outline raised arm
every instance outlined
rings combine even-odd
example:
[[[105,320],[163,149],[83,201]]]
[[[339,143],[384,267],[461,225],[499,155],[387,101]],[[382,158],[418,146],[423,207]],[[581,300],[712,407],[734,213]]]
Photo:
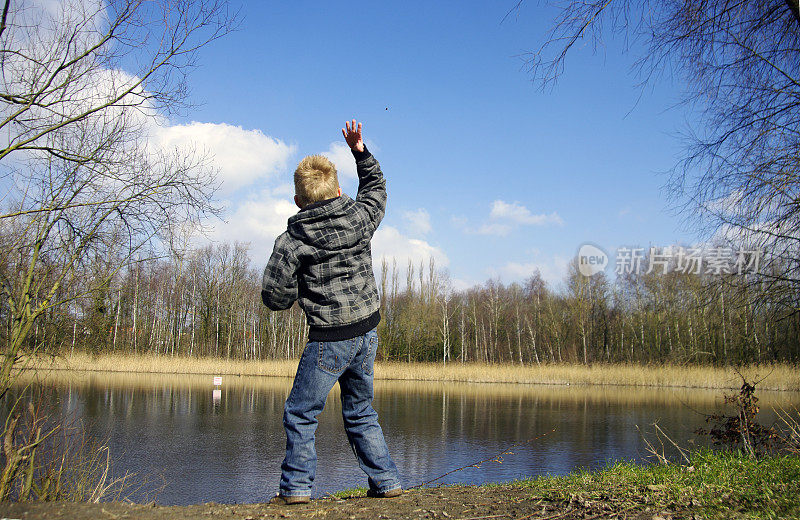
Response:
[[[355,158],[359,180],[359,184],[356,202],[361,204],[369,214],[370,220],[373,225],[372,232],[378,227],[385,213],[386,197],[386,183],[379,164],[366,147],[363,141],[362,132],[362,124],[354,120],[346,122],[346,128],[342,128],[343,135]]]

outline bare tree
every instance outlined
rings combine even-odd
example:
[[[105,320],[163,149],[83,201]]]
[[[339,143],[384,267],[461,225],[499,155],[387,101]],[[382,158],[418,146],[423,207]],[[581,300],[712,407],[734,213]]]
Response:
[[[213,209],[210,200],[215,180],[204,159],[187,150],[162,150],[152,144],[164,116],[185,106],[186,75],[194,65],[199,48],[230,31],[235,20],[221,0],[163,0],[155,3],[141,0],[66,0],[58,3],[5,0],[0,31],[0,179],[8,191],[2,202],[0,225],[4,238],[2,256],[8,267],[2,280],[3,303],[10,317],[11,326],[3,348],[0,389],[3,393],[26,345],[28,354],[38,346],[27,341],[35,321],[50,309],[60,307],[103,286],[135,256],[166,249],[162,244],[175,229],[198,224],[202,216]],[[104,272],[84,277],[90,266],[104,265],[97,259],[115,257]]]
[[[674,170],[668,187],[678,208],[691,210],[692,222],[708,237],[724,238],[741,247],[765,249],[764,268],[755,279],[765,301],[779,304],[792,315],[800,310],[800,232],[800,74],[800,13],[797,0],[701,0],[654,2],[634,2],[627,0],[552,1],[558,12],[539,49],[526,55],[528,68],[535,79],[548,86],[562,73],[570,49],[580,41],[598,45],[609,35],[619,36],[640,53],[634,65],[644,85],[658,80],[662,74],[674,73],[685,82],[684,101],[694,123],[685,139],[686,155]]]

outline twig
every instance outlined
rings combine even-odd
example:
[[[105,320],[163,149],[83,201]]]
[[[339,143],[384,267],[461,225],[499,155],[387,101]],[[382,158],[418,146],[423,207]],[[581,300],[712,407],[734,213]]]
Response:
[[[662,445],[662,453],[659,453],[658,451],[647,438],[638,425],[635,426],[647,448],[647,451],[657,458],[658,462],[665,465],[668,464],[668,460],[663,453],[663,442]]]
[[[435,478],[409,488],[407,489],[412,489],[424,487],[431,483],[441,479],[453,473],[469,468],[479,468],[484,462],[496,462],[501,463],[503,455],[513,454],[512,449],[524,446],[549,434],[555,431],[554,429],[538,436],[530,439],[524,442],[513,445],[507,448],[493,457],[469,464],[462,467],[451,470]]]
[[[674,441],[659,427],[656,421],[653,425],[658,433],[662,435],[676,448],[687,464],[692,463],[688,454],[688,450],[681,447]]]
[[[569,507],[563,511],[557,513],[540,519],[538,520],[549,520],[563,516],[571,512],[573,508]],[[532,514],[527,516],[522,518],[530,518],[534,513]],[[518,519],[521,520],[523,519]]]
[[[752,384],[754,387],[758,385],[762,382],[773,373],[775,369],[774,370],[774,366],[766,375]],[[738,367],[734,366],[733,369],[736,374],[742,379],[743,384],[748,384],[746,378],[741,372]]]

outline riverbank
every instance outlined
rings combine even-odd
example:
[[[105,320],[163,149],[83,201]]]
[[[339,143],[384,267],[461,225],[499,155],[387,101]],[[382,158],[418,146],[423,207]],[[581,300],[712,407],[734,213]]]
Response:
[[[695,454],[687,465],[641,465],[620,463],[598,472],[576,472],[563,477],[542,477],[509,483],[478,486],[453,486],[413,489],[396,499],[372,499],[364,497],[364,490],[352,490],[297,506],[280,506],[264,504],[202,504],[190,506],[168,506],[127,504],[118,502],[97,504],[65,503],[0,504],[0,516],[30,520],[85,520],[101,518],[155,520],[191,519],[246,520],[287,518],[364,519],[495,519],[568,520],[604,518],[619,518],[657,520],[701,518],[716,519],[743,518],[797,518],[800,514],[800,459],[796,457],[779,457],[756,460],[731,454],[703,452]]]
[[[698,388],[717,389],[739,389],[742,380],[733,367],[669,365],[596,364],[590,366],[561,364],[527,366],[453,362],[446,365],[433,363],[378,362],[375,368],[375,380],[432,381],[479,383],[512,383],[558,385],[616,385],[650,387]],[[298,360],[253,361],[144,355],[108,354],[93,356],[79,351],[73,354],[54,358],[39,358],[29,363],[38,370],[60,370],[171,374],[191,374],[255,376],[294,377]],[[740,372],[752,381],[761,381],[758,386],[760,390],[800,391],[800,370],[795,366],[783,364],[742,367]]]

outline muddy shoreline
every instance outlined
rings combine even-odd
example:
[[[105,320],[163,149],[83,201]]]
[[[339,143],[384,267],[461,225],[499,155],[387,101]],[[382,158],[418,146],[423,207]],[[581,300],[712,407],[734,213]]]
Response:
[[[299,519],[322,518],[331,520],[420,519],[525,519],[536,520],[614,518],[639,519],[681,519],[695,517],[689,510],[670,510],[649,506],[646,502],[632,508],[629,503],[617,503],[611,498],[604,500],[589,500],[576,497],[563,501],[548,501],[514,485],[492,486],[451,486],[410,490],[400,497],[391,499],[378,499],[351,497],[340,499],[328,498],[313,500],[309,505],[281,506],[265,504],[221,504],[211,503],[186,506],[168,506],[117,503],[33,503],[29,504],[7,503],[0,504],[0,517],[23,520],[95,520],[99,519],[182,520],[251,520],[292,518]]]

